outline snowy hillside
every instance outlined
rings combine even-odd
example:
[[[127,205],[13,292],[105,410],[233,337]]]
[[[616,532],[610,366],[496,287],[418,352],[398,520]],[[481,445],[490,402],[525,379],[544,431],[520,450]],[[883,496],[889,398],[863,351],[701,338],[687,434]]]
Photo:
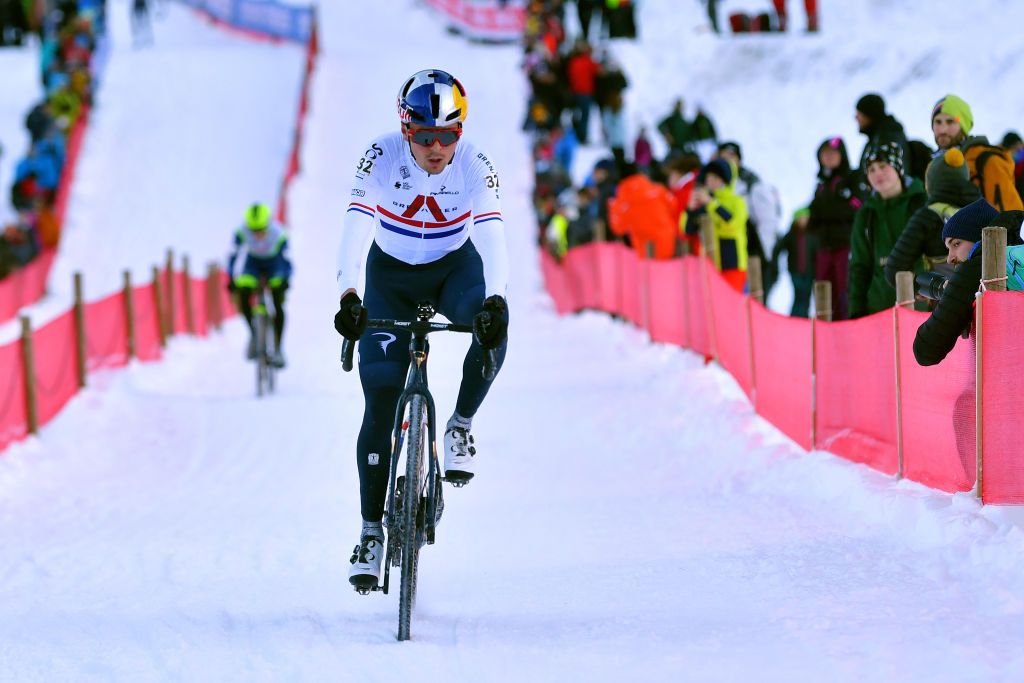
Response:
[[[247,333],[237,318],[209,340],[173,339],[163,363],[100,374],[38,435],[0,454],[0,680],[165,681],[394,681],[425,675],[442,681],[802,681],[1016,681],[1024,678],[1024,534],[1008,509],[981,506],[968,494],[941,494],[820,453],[805,454],[757,416],[729,376],[693,353],[648,343],[644,334],[599,314],[557,317],[539,286],[528,142],[519,131],[525,94],[518,47],[472,46],[444,33],[442,21],[411,0],[322,3],[323,50],[316,73],[300,177],[291,194],[294,278],[279,393],[267,400],[253,398],[252,368],[242,359]],[[472,485],[448,493],[437,545],[424,549],[412,643],[396,644],[397,595],[357,596],[346,583],[348,558],[360,527],[354,443],[363,408],[358,376],[341,373],[332,316],[336,307],[335,256],[351,174],[369,139],[397,127],[393,96],[403,78],[425,66],[454,70],[470,92],[466,137],[487,151],[500,170],[513,281],[509,360],[473,426],[481,461]],[[101,118],[87,140],[71,209],[75,223],[60,259],[88,267],[146,269],[170,245],[201,260],[220,254],[245,202],[274,191],[283,165],[300,74],[298,51],[221,35],[172,3],[152,49],[126,49],[126,24],[116,24]],[[725,133],[745,143],[752,166],[768,176],[771,158],[788,149],[778,181],[790,203],[810,184],[817,138],[851,127],[853,102],[870,85],[845,84],[821,122],[817,108],[789,108],[789,123],[764,136],[762,121],[719,104],[745,91],[730,78],[711,78],[710,64],[804,63],[841,22],[882,53],[868,70],[881,73],[896,60],[880,46],[904,34],[899,26],[878,30],[853,3],[825,2],[822,38],[782,37],[786,50],[766,57],[768,37],[725,43],[693,30],[703,19],[698,3],[643,2],[646,50],[674,39],[680,57],[646,57],[637,46],[617,45],[631,72],[630,107],[648,98],[652,112],[672,99],[662,70],[690,55],[679,92],[699,91]],[[440,415],[447,417],[457,393],[466,339],[432,338],[430,377]],[[757,73],[751,87],[781,111],[773,89],[811,92],[809,81]],[[898,114],[912,124],[901,103],[918,84],[892,96]],[[980,115],[982,98],[975,106],[980,130],[1004,125]],[[862,5],[898,17],[888,2]],[[924,113],[935,98],[918,93]]]

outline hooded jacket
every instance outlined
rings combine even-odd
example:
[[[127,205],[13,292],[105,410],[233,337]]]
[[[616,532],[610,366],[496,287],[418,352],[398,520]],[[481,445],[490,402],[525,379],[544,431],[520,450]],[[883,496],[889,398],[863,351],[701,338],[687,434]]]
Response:
[[[855,216],[851,239],[851,252],[848,290],[850,319],[857,318],[887,309],[896,303],[895,290],[885,279],[883,269],[890,253],[911,215],[925,204],[927,196],[922,183],[915,179],[899,195],[885,200],[873,193]]]
[[[695,235],[700,231],[698,217],[705,212],[710,216],[718,244],[714,254],[716,267],[719,271],[732,270],[747,271],[747,241],[746,237],[748,214],[746,202],[734,189],[738,173],[734,164],[730,163],[732,178],[728,184],[711,193],[712,201],[700,209],[683,212],[680,218],[680,230],[688,235]]]
[[[822,166],[819,160],[818,182],[814,196],[809,207],[810,212],[808,227],[808,231],[817,238],[819,247],[825,249],[836,249],[849,248],[851,227],[857,210],[862,205],[855,192],[855,183],[845,143],[839,138],[838,147],[841,157],[840,165],[835,169],[828,169]],[[822,142],[818,149],[818,159],[822,149],[832,144],[833,137]]]

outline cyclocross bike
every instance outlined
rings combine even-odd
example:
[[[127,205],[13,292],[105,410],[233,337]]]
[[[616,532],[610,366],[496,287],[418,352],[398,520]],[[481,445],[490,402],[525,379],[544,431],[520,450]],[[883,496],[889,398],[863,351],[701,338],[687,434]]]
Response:
[[[428,388],[426,366],[429,349],[427,335],[432,332],[444,331],[472,333],[472,326],[431,321],[437,310],[428,302],[419,302],[417,306],[417,320],[413,321],[369,319],[366,330],[400,331],[412,333],[409,347],[410,361],[406,384],[397,406],[393,434],[393,450],[391,455],[388,494],[383,522],[387,537],[382,584],[355,585],[356,592],[365,595],[372,591],[388,592],[391,566],[401,568],[400,588],[398,640],[408,640],[410,636],[411,618],[415,600],[420,547],[434,543],[436,527],[443,510],[442,478],[437,455],[435,405]],[[346,339],[342,348],[342,365],[346,372],[352,369],[353,343]],[[484,354],[484,378],[494,379],[495,351],[489,350]],[[399,463],[404,448],[406,474],[399,476]],[[453,482],[459,488],[465,481]]]
[[[258,397],[262,397],[266,393],[273,393],[275,388],[275,380],[276,366],[271,360],[275,350],[274,317],[277,313],[274,307],[270,289],[266,282],[261,280],[258,287],[256,304],[253,310],[254,333],[256,341],[256,392]]]

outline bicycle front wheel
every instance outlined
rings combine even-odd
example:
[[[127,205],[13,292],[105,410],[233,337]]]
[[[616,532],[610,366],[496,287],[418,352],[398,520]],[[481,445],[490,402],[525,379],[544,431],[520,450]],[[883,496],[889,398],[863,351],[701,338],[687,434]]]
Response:
[[[257,396],[262,398],[268,379],[269,368],[267,351],[268,323],[266,315],[262,313],[258,313],[254,319],[256,342],[256,382]]]
[[[421,396],[414,396],[409,403],[409,425],[406,442],[406,463],[405,486],[400,514],[402,523],[400,540],[402,548],[398,640],[406,640],[410,638],[411,618],[415,600],[418,567],[420,526],[419,512],[424,483],[423,471],[426,434],[426,426],[424,420],[424,405]]]

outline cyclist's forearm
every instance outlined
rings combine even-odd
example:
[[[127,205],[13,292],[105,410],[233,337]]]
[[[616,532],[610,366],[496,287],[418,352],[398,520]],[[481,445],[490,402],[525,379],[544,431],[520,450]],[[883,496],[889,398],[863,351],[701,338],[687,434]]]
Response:
[[[372,233],[374,218],[356,211],[350,211],[346,213],[337,259],[337,281],[339,293],[343,295],[349,290],[355,291],[358,286],[366,252],[368,242]]]
[[[506,296],[509,276],[509,266],[503,221],[492,221],[485,223],[479,223],[474,226],[473,241],[481,257],[483,265],[485,285],[485,298],[494,295]]]

